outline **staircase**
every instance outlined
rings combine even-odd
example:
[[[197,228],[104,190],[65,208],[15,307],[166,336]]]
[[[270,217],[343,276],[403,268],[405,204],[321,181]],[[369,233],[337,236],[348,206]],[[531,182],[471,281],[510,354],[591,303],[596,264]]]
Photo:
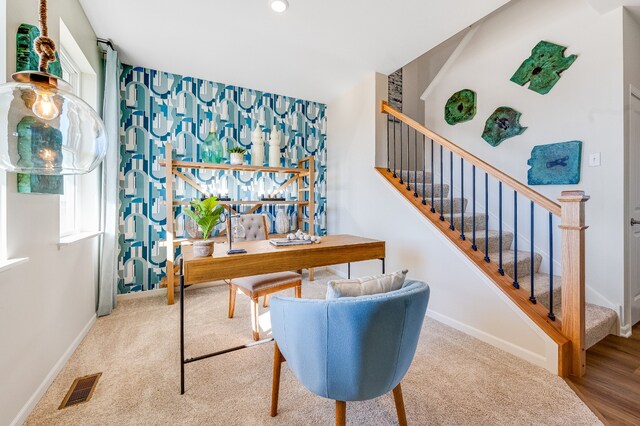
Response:
[[[502,247],[503,265],[504,274],[512,278],[517,260],[518,277],[523,286],[529,284],[531,273],[531,256],[529,251],[519,251],[517,258],[513,249],[514,235],[511,231],[503,231],[501,241],[499,231],[490,227],[486,234],[486,215],[482,213],[476,213],[476,246],[481,253],[485,254],[485,247],[489,258],[494,260],[499,258],[500,247]],[[608,308],[586,303],[585,308],[585,332],[586,336],[585,347],[589,348],[616,330],[618,317],[616,312]],[[553,296],[549,287],[550,278],[549,274],[540,272],[540,268],[542,261],[542,255],[534,251],[533,269],[534,273],[534,296],[537,302],[552,312],[556,312],[557,317],[561,320],[561,276],[554,276]],[[422,199],[423,193],[423,179],[425,184],[424,194],[428,201],[431,197],[431,188],[432,172],[426,171],[424,180],[422,171],[413,170],[408,172],[412,188],[404,196],[411,197]],[[472,230],[473,215],[468,212],[469,200],[453,197],[454,229],[462,230],[462,218],[464,218],[464,229]],[[442,211],[447,225],[451,224],[449,219],[451,202],[450,188],[448,184],[443,184],[443,207]],[[434,203],[437,214],[441,211],[439,202],[440,184],[435,184],[434,198],[439,197]],[[549,303],[553,299],[553,310]],[[415,175],[417,183],[413,184]]]
[[[387,155],[389,160],[387,168],[377,168],[378,172],[465,254],[544,331],[558,344],[558,373],[563,376],[584,374],[586,350],[617,329],[618,317],[614,310],[585,302],[584,257],[584,203],[589,198],[579,191],[563,193],[559,205],[492,167],[384,103],[381,111],[387,113],[392,123],[393,132],[388,125]],[[548,211],[549,247],[548,253],[540,253],[531,241],[534,236],[534,208]],[[488,217],[490,201],[487,194],[483,200],[477,200],[476,188],[489,194],[489,176],[497,182],[499,194],[498,220],[495,216]],[[516,233],[506,230],[502,214],[505,204],[503,194],[512,195],[514,223],[509,224]],[[529,208],[518,210],[518,205],[530,206],[531,234],[518,227],[518,217],[527,215]],[[562,239],[562,255],[553,259],[553,238]],[[566,276],[553,275],[553,263],[561,259]],[[549,273],[541,272],[541,265],[546,254]],[[458,170],[454,173],[454,155],[460,157]],[[442,167],[450,164],[449,173]],[[411,144],[410,130],[415,133]],[[472,167],[472,183],[468,178]],[[561,219],[560,231],[556,217]],[[523,234],[531,236],[524,242]],[[400,125],[399,138],[396,128]]]

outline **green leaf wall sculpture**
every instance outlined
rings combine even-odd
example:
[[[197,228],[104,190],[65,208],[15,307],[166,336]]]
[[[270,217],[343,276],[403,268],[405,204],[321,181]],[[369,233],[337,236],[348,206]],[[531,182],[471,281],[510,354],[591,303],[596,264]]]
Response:
[[[568,69],[576,59],[577,55],[564,56],[566,47],[544,41],[540,41],[532,50],[530,57],[525,60],[511,78],[514,83],[523,86],[530,81],[528,88],[540,94],[547,94],[559,80],[562,72]]]
[[[496,109],[492,115],[487,119],[483,133],[482,138],[494,148],[507,139],[522,134],[527,128],[520,125],[519,120],[521,116],[521,113],[509,107],[502,106]]]
[[[455,93],[450,97],[445,106],[445,120],[448,124],[453,125],[473,119],[476,114],[476,93],[473,91],[466,88]]]

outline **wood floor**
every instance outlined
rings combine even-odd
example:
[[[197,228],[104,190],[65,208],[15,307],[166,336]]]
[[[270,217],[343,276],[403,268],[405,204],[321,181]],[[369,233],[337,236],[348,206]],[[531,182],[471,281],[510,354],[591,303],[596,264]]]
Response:
[[[599,416],[603,422],[609,425],[640,425],[640,323],[633,328],[632,337],[628,338],[609,336],[587,351],[587,374],[581,379],[571,378],[570,383],[576,392]]]

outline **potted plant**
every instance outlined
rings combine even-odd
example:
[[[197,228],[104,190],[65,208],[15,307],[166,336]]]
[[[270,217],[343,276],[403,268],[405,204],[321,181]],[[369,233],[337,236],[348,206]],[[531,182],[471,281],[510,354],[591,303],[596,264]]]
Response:
[[[241,147],[237,146],[229,149],[230,159],[230,164],[233,165],[241,165],[243,164],[244,156],[247,150]]]
[[[223,206],[219,205],[216,197],[208,197],[210,198],[191,200],[189,207],[184,212],[195,221],[202,231],[202,240],[197,240],[193,242],[193,252],[195,257],[204,257],[213,255],[214,241],[209,239],[214,227],[220,223],[220,216],[224,210]]]

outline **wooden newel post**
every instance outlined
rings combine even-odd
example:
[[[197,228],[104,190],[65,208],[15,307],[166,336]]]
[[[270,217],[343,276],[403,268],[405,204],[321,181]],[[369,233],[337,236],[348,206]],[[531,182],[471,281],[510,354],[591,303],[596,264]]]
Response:
[[[584,376],[586,366],[585,331],[585,229],[585,202],[591,198],[582,191],[563,191],[559,199],[561,207],[561,222],[560,227],[562,235],[562,332],[571,342],[571,363],[569,373],[578,377]]]

